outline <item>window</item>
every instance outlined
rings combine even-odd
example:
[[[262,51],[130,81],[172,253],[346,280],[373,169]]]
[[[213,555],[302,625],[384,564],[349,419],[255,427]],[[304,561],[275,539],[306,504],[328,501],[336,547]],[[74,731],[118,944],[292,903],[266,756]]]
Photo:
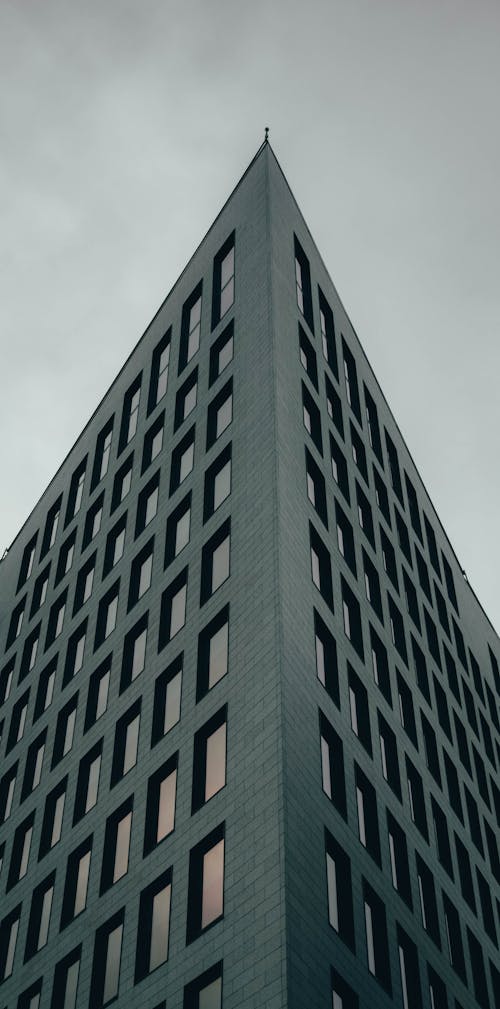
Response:
[[[470,955],[470,959],[475,997],[479,1005],[484,1009],[489,1009],[490,1004],[488,993],[488,988],[481,944],[472,931],[467,925],[467,935]]]
[[[78,611],[91,596],[93,586],[96,560],[96,552],[87,560],[80,570],[77,577],[73,610],[73,617]]]
[[[202,294],[202,283],[201,280],[184,305],[182,311],[178,374],[180,375],[182,371],[197,352],[200,344],[201,322]]]
[[[322,787],[324,792],[344,819],[347,819],[347,812],[343,748],[342,741],[322,712],[319,712],[322,780]]]
[[[170,327],[153,350],[149,391],[148,400],[148,415],[160,401],[167,391],[170,354],[171,329]]]
[[[459,915],[456,909],[444,891],[442,892],[445,921],[445,924],[449,958],[452,967],[466,985],[467,979]]]
[[[19,996],[17,1004],[17,1009],[39,1009],[42,989],[42,977],[38,981],[33,984]]]
[[[76,529],[67,537],[60,550],[56,572],[55,584],[57,585],[62,578],[67,574],[71,567],[73,561],[76,538]],[[39,606],[45,598],[41,586],[40,588],[40,601]],[[35,605],[35,597],[38,603],[38,593],[34,594],[33,605]]]
[[[141,470],[141,474],[143,474],[160,453],[163,447],[164,427],[165,411],[163,410],[149,428],[144,437]]]
[[[120,717],[116,724],[111,777],[111,788],[134,767],[137,761],[139,737],[141,706],[140,698]]]
[[[174,830],[175,820],[176,791],[178,755],[176,753],[158,768],[148,781],[144,844],[144,855],[148,854],[166,837]]]
[[[372,749],[368,697],[366,689],[358,676],[348,662],[347,666],[348,670],[349,702],[350,710],[351,728],[371,757],[372,755]]]
[[[60,961],[56,966],[54,974],[54,980],[51,1005],[51,1009],[76,1009],[81,949],[80,945]]]
[[[154,542],[154,537],[151,537],[132,561],[130,574],[127,612],[132,609],[150,587],[152,578]]]
[[[18,767],[17,761],[3,776],[0,780],[0,824],[4,822],[9,818],[12,808],[14,794]]]
[[[423,537],[418,502],[416,492],[412,482],[405,471],[405,479],[408,501],[411,523],[414,531],[423,545]]]
[[[390,472],[393,489],[401,504],[404,508],[404,501],[399,462],[396,448],[386,429],[384,427],[386,445]]]
[[[299,309],[309,326],[311,331],[314,332],[313,312],[311,288],[311,283],[309,262],[296,236],[294,234],[295,266],[295,276],[297,304]]]
[[[103,857],[101,872],[100,891],[100,896],[127,873],[128,868],[132,821],[133,796],[124,802],[106,821],[104,840]]]
[[[118,997],[119,990],[120,968],[124,919],[124,909],[122,909],[96,930],[95,937],[90,1000],[90,1005],[94,1008],[106,1006]]]
[[[383,624],[382,599],[381,598],[379,577],[376,569],[363,547],[362,552],[364,574],[365,590],[367,599],[382,624]]]
[[[229,443],[207,470],[205,474],[204,501],[204,506],[203,521],[206,522],[231,493],[231,443]]]
[[[132,452],[117,471],[114,479],[113,486],[111,506],[111,513],[113,513],[119,505],[125,498],[128,494],[130,490],[132,481],[133,454]]]
[[[313,582],[329,607],[333,612],[333,593],[330,556],[327,549],[311,523],[309,523],[311,567],[311,574]]]
[[[367,485],[369,484],[366,457],[366,453],[363,442],[351,421],[350,425],[350,429],[352,453],[353,460]]]
[[[76,693],[66,705],[61,710],[58,715],[54,740],[54,744],[52,757],[51,770],[55,767],[66,754],[71,750],[73,743],[76,720],[78,700],[78,693]]]
[[[48,794],[45,804],[40,843],[39,856],[39,860],[41,858],[59,842],[61,836],[65,802],[67,783],[68,779],[66,775]]]
[[[162,594],[158,650],[160,650],[181,630],[185,623],[186,617],[187,579],[188,570],[186,566]]]
[[[358,817],[358,826],[359,840],[377,864],[381,867],[381,856],[376,797],[375,789],[359,766],[355,762],[355,775],[356,801]]]
[[[341,400],[333,385],[330,381],[327,374],[325,374],[325,387],[327,407],[327,411],[330,418],[334,424],[341,437],[344,438],[344,427],[342,405]]]
[[[212,385],[233,359],[234,343],[234,324],[232,320],[225,328],[221,334],[214,342],[210,350],[209,381],[210,388]]]
[[[22,789],[21,794],[21,802],[32,792],[38,787],[41,779],[47,732],[45,728],[28,748]]]
[[[400,972],[403,1001],[403,1009],[422,1009],[422,998],[418,960],[417,947],[398,923],[397,926],[397,934]]]
[[[379,740],[380,744],[381,760],[383,776],[398,799],[401,801],[401,788],[398,755],[396,736],[383,717],[378,711]]]
[[[306,429],[320,454],[322,454],[322,438],[320,412],[310,393],[302,381],[303,424]]]
[[[450,629],[445,600],[435,581],[434,584],[434,589],[439,619],[441,626],[445,633],[451,641]]]
[[[458,605],[452,570],[451,567],[443,553],[442,555],[443,568],[448,597],[454,608],[458,615]]]
[[[449,757],[445,749],[443,754],[449,800],[452,807],[462,823],[464,822],[462,803],[459,782],[455,764]]]
[[[318,390],[318,377],[316,355],[312,345],[310,341],[299,322],[299,350],[300,360],[302,365],[317,392]]]
[[[355,359],[342,336],[342,347],[345,385],[347,400],[353,412],[361,425],[362,421],[357,374]]]
[[[38,531],[28,543],[24,549],[23,554],[17,587],[16,591],[18,592],[31,575],[33,568],[36,550],[36,546],[38,535]]]
[[[332,474],[335,481],[348,504],[350,504],[350,498],[348,472],[346,459],[330,431],[330,447]]]
[[[127,633],[124,640],[120,686],[120,694],[143,672],[145,667],[146,655],[148,620],[148,613],[146,612]]]
[[[160,740],[177,724],[180,718],[181,704],[182,672],[182,652],[157,679],[155,685],[151,746],[155,745]]]
[[[56,501],[48,511],[42,543],[40,557],[41,560],[50,548],[51,549],[55,542],[59,523],[62,500],[62,494]]]
[[[106,640],[115,628],[116,624],[117,616],[119,592],[119,578],[99,602],[97,617],[94,647],[94,651]]]
[[[424,745],[427,767],[439,787],[441,787],[441,774],[436,737],[434,730],[428,721],[425,715],[421,712],[422,733],[424,740]]]
[[[83,535],[82,550],[86,548],[97,535],[101,527],[104,499],[104,493],[102,493],[96,499],[87,512],[85,522]]]
[[[335,704],[340,710],[339,678],[338,671],[337,651],[335,640],[316,610],[314,609],[315,648],[316,660],[316,671],[318,678]]]
[[[14,834],[11,859],[6,890],[7,892],[21,879],[26,875],[28,868],[35,818],[35,814],[33,811],[29,816],[18,825]]]
[[[86,472],[87,456],[84,459],[72,475],[70,486],[65,521],[65,527],[80,510],[82,502],[84,485]]]
[[[355,950],[354,923],[350,859],[336,840],[329,832],[325,829],[326,866],[328,906],[328,917],[330,925],[354,953]]]
[[[454,878],[451,850],[446,816],[442,809],[441,804],[437,803],[433,796],[431,796],[431,804],[435,838],[439,862],[445,869],[452,881]]]
[[[74,809],[73,820],[73,826],[91,809],[96,805],[98,792],[102,751],[102,740],[99,740],[92,748],[80,761]]]
[[[305,449],[306,461],[306,481],[308,498],[315,509],[326,528],[328,528],[325,482],[321,472],[308,449]]]
[[[383,903],[367,881],[363,878],[364,913],[365,921],[367,956],[368,970],[380,983],[387,992],[392,996],[392,989],[390,969],[390,961],[385,910]]]
[[[395,552],[391,542],[381,526],[379,526],[384,569],[395,589],[399,592],[397,566]]]
[[[20,667],[19,678],[20,683],[31,671],[35,664],[38,652],[41,624],[39,623],[31,632],[26,639],[23,650]]]
[[[87,902],[87,894],[90,869],[92,845],[92,835],[90,835],[68,856],[60,927],[62,929],[86,909]]]
[[[227,705],[218,712],[203,726],[196,733],[194,739],[192,800],[192,813],[196,812],[199,808],[223,788],[226,782],[226,750],[227,728]]]
[[[31,904],[25,951],[24,963],[47,944],[49,930],[55,879],[55,872],[54,872],[34,889]]]
[[[360,526],[375,551],[375,542],[373,520],[371,507],[367,497],[356,480],[356,493],[358,520]]]
[[[3,704],[8,698],[10,694],[12,684],[15,661],[15,656],[2,670],[0,674],[0,704]]]
[[[61,633],[63,628],[66,604],[68,591],[67,588],[50,608],[45,646],[45,651]]]
[[[209,405],[207,415],[207,433],[206,448],[207,452],[232,422],[233,406],[233,401],[232,390],[233,382],[231,378],[218,393]]]
[[[218,962],[212,967],[187,985],[184,990],[184,998],[183,1009],[222,1009],[222,962]]]
[[[192,412],[195,408],[197,403],[197,391],[198,369],[194,368],[190,375],[179,389],[176,396],[174,427],[174,433]]]
[[[5,753],[8,754],[21,739],[24,733],[26,722],[28,708],[29,694],[29,688],[18,700],[13,707],[6,749]]]
[[[341,575],[342,606],[344,630],[346,636],[349,640],[362,661],[364,661],[364,651],[360,608],[359,603],[343,576]]]
[[[184,548],[189,543],[191,520],[191,493],[190,491],[170,515],[167,521],[164,563],[165,569]]]
[[[75,630],[69,639],[68,644],[65,661],[63,677],[63,687],[67,685],[81,669],[83,664],[85,648],[87,624],[87,617],[76,630]]]
[[[31,608],[30,617],[32,617],[44,603],[47,595],[50,570],[50,564],[48,564],[44,570],[38,577],[35,583]],[[20,632],[20,626],[18,632]]]
[[[455,831],[454,836],[461,891],[464,899],[468,904],[474,914],[477,915],[477,911],[473,880],[470,859],[468,851],[458,836]]]
[[[229,633],[229,606],[225,606],[201,632],[198,639],[197,686],[196,700],[198,701],[228,673]]]
[[[109,690],[111,663],[111,656],[104,660],[90,676],[84,727],[85,732],[103,715],[107,708]]]
[[[468,721],[471,729],[479,739],[477,717],[472,693],[462,677],[462,690]]]
[[[139,907],[138,938],[136,949],[135,972],[135,984],[168,960],[168,953],[172,872],[173,870],[169,869],[163,873],[141,892]]]
[[[191,942],[206,929],[223,917],[224,903],[224,824],[221,824],[191,850],[189,864],[187,943]]]
[[[485,706],[485,699],[482,676],[478,662],[471,650],[469,648],[469,657],[476,693]]]
[[[407,526],[397,507],[395,505],[394,511],[398,536],[399,545],[410,566],[412,566],[411,544]]]
[[[200,599],[200,606],[204,604],[229,577],[230,573],[230,519],[227,519],[223,524],[203,547],[202,553]]]
[[[231,307],[234,301],[235,247],[234,249],[235,235],[234,230],[217,254],[214,260],[213,273],[212,316],[212,330],[217,325]]]
[[[449,741],[453,744],[453,740],[447,699],[446,698],[446,694],[434,673],[433,675],[433,683],[439,722],[441,727],[448,737]]]
[[[426,515],[424,513],[424,522],[428,547],[431,563],[438,577],[441,578],[440,566],[435,534],[433,529]]]
[[[407,847],[406,836],[400,825],[387,809],[387,819],[389,850],[392,883],[394,888],[412,911],[413,908],[410,876]]]
[[[118,450],[119,455],[133,438],[137,431],[141,390],[142,376],[142,371],[134,381],[125,394],[124,399],[120,431]]]
[[[365,384],[363,383],[368,432],[371,446],[373,451],[382,467],[384,466],[382,446],[377,410],[375,402]]]
[[[338,381],[338,368],[336,348],[334,320],[333,313],[321,289],[318,286],[321,338],[323,355]]]
[[[418,548],[415,545],[415,554],[417,565],[417,570],[420,586],[432,605],[432,600],[429,574],[427,565],[423,557]]]
[[[98,435],[96,446],[91,485],[92,490],[106,474],[108,470],[112,439],[114,417],[112,417]]]
[[[393,643],[404,662],[408,666],[408,658],[403,619],[399,610],[389,593],[387,594],[389,609],[391,636]]]
[[[192,471],[194,463],[195,433],[194,425],[181,440],[173,451],[172,456],[169,494],[172,495]]]
[[[5,648],[6,651],[17,638],[21,632],[26,604],[26,596],[24,596],[14,609],[12,613]]]
[[[103,580],[107,575],[119,561],[123,555],[125,546],[126,529],[127,519],[127,512],[125,512],[119,520],[113,527],[107,537],[104,560],[103,571]]]
[[[416,681],[423,696],[431,707],[431,701],[426,663],[424,653],[411,634],[411,641],[413,661],[416,677]]]
[[[376,467],[374,465],[373,469],[373,473],[375,488],[375,494],[378,508],[386,521],[389,527],[391,527],[391,516],[388,496],[385,484]]]
[[[0,981],[3,981],[12,975],[15,957],[21,910],[21,904],[19,904],[3,919],[0,925]]]
[[[424,929],[428,933],[439,949],[441,949],[437,904],[433,876],[430,870],[418,853],[416,852],[416,859],[417,877],[422,923]]]
[[[410,811],[412,820],[415,824],[426,841],[428,842],[428,832],[424,793],[422,778],[407,755],[405,757],[408,787],[408,791]]]
[[[356,560],[354,540],[352,525],[337,500],[335,498],[335,510],[337,533],[337,542],[339,551],[348,565],[355,577],[357,577]]]
[[[476,866],[476,872],[481,908],[483,921],[485,930],[496,946],[497,943],[497,937],[491,892],[490,887],[480,870]]]
[[[441,978],[432,967],[428,963],[429,998],[430,996],[430,1009],[448,1009],[448,1003],[445,985]],[[459,1003],[455,1002],[457,1009],[459,1009]]]
[[[471,837],[480,854],[484,856],[484,850],[478,806],[476,801],[465,784],[464,789]]]
[[[402,567],[404,588],[406,600],[407,610],[416,628],[421,632],[421,626],[417,595],[414,585],[403,565]]]
[[[388,704],[392,707],[392,701],[390,677],[387,651],[382,641],[370,623],[370,635],[371,655],[374,680]]]

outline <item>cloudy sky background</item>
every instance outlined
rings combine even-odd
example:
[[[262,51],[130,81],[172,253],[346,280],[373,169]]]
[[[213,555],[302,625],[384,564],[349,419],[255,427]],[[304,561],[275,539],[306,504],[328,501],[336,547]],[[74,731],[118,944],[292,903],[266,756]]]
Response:
[[[464,569],[495,627],[500,628],[499,442],[500,302],[500,5],[497,0],[395,0],[177,0],[0,0],[0,553],[11,542],[261,142],[266,124],[275,150]]]

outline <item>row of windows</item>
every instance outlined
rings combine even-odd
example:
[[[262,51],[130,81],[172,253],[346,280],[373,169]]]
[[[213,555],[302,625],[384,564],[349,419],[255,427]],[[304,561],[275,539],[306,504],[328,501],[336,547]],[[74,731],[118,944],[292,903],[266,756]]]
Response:
[[[234,304],[234,231],[226,241],[214,259],[211,326],[213,330]],[[182,311],[178,371],[179,375],[196,354],[200,345],[202,305],[202,282],[200,282],[184,304]],[[171,327],[153,350],[147,407],[148,416],[160,402],[167,390],[170,361]],[[142,380],[142,371],[125,392],[118,439],[117,456],[121,454],[134,438],[138,427]],[[90,483],[90,492],[94,490],[108,471],[112,444],[114,421],[113,416],[98,433]],[[71,477],[64,524],[68,525],[79,511],[82,505],[88,458],[85,456]],[[48,511],[41,543],[39,562],[43,559],[54,545],[61,522],[62,494]],[[177,393],[174,431],[195,406],[197,377],[196,370]],[[229,332],[215,342],[210,355],[210,385],[215,380],[214,375],[222,370],[231,352],[231,333]],[[38,531],[26,546],[21,563],[17,588],[18,592],[31,575],[34,568],[38,537]]]

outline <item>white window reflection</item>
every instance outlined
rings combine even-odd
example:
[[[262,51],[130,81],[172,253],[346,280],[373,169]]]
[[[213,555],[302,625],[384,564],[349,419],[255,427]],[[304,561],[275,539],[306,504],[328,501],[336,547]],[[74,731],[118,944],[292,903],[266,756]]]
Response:
[[[209,651],[208,685],[209,689],[217,683],[228,671],[228,624],[227,622],[210,638]]]
[[[91,852],[87,851],[81,858],[79,862],[78,867],[73,917],[75,917],[85,909],[86,905],[91,856]]]
[[[214,485],[214,499],[213,510],[215,511],[225,499],[229,496],[231,489],[231,460],[228,461],[215,476]]]
[[[170,631],[168,635],[171,640],[185,624],[187,586],[183,585],[173,597],[171,604]]]
[[[180,671],[168,681],[166,688],[165,702],[164,735],[179,721],[180,717],[181,691],[182,671]]]
[[[132,819],[132,812],[129,812],[125,817],[120,820],[117,827],[115,857],[112,882],[115,883],[126,874],[128,870],[128,866]]]
[[[186,546],[189,541],[190,533],[190,526],[191,510],[189,507],[179,519],[176,527],[175,550],[175,557],[179,554],[182,549]]]
[[[228,536],[215,549],[212,556],[212,574],[211,593],[215,592],[229,576],[230,566],[230,537]]]
[[[222,983],[221,978],[218,978],[206,986],[200,991],[198,999],[198,1005],[199,1009],[221,1009],[222,1005]]]
[[[170,911],[171,885],[167,885],[158,893],[154,895],[152,906],[151,935],[149,966],[149,970],[152,971],[167,960],[168,956],[169,923]]]
[[[136,764],[137,759],[140,719],[139,713],[127,726],[126,731],[123,770],[123,776]]]
[[[86,813],[95,806],[97,799],[101,759],[99,754],[92,762],[89,769],[87,792],[84,812]]]
[[[133,680],[144,670],[147,638],[147,629],[145,628],[134,641],[132,664],[131,679]]]
[[[224,865],[224,840],[222,839],[203,856],[203,881],[201,927],[205,928],[223,914],[223,887]]]
[[[226,779],[226,723],[224,723],[213,733],[208,738],[206,744],[206,762],[205,793],[204,798],[206,802],[221,789],[224,787]]]
[[[105,969],[103,999],[104,1006],[118,995],[121,952],[123,925],[121,924],[109,933],[107,944],[107,949]]]
[[[160,784],[158,802],[158,820],[156,841],[158,843],[174,829],[175,813],[176,785],[177,771],[173,770]]]

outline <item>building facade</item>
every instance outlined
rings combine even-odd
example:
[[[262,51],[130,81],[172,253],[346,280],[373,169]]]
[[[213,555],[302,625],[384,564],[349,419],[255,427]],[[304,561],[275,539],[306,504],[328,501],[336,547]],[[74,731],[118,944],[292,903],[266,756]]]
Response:
[[[109,1005],[161,1009],[493,1009],[500,1004],[498,831],[500,822],[500,641],[467,582],[272,150],[264,143],[0,564],[0,1006],[6,1009],[98,1009]]]

